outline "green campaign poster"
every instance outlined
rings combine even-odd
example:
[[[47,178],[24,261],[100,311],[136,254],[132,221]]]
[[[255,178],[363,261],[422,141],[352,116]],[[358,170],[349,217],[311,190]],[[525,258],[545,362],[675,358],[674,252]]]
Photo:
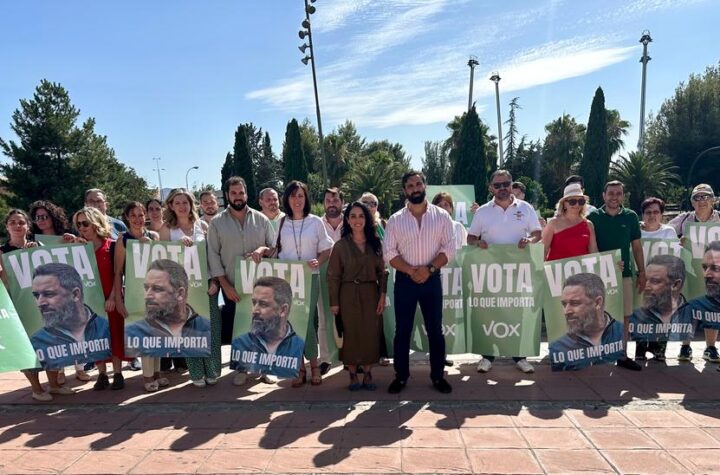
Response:
[[[283,378],[296,377],[303,362],[303,355],[308,327],[312,328],[311,318],[315,310],[311,308],[312,272],[305,261],[265,259],[258,264],[251,260],[237,258],[235,269],[235,287],[241,299],[236,305],[231,354],[231,364],[233,368],[250,372],[270,374]]]
[[[472,205],[475,201],[474,185],[428,185],[426,188],[426,196],[428,201],[431,202],[436,194],[440,192],[448,193],[452,196],[454,205],[454,213],[453,220],[460,222],[468,229],[472,222],[473,215],[470,210]]]
[[[92,244],[62,244],[64,245],[34,247],[15,251],[2,255],[3,266],[8,274],[10,294],[42,367],[54,369],[81,363],[104,360],[110,357],[109,325],[104,306],[105,302]]]
[[[688,285],[686,297],[689,299],[693,299],[706,295],[704,273],[702,267],[702,260],[705,253],[705,249],[709,243],[720,240],[720,223],[696,223],[687,223],[685,227],[684,246],[691,254],[693,274],[688,279]]]
[[[634,292],[634,310],[629,322],[629,335],[632,340],[646,343],[662,341],[676,341],[691,338],[695,331],[696,323],[688,306],[686,296],[688,284],[694,273],[691,262],[690,252],[682,247],[679,239],[641,239],[644,255],[647,283],[642,293]]]
[[[207,260],[205,243],[197,243],[189,247],[177,242],[143,242],[128,239],[125,266],[125,305],[129,315],[125,320],[125,336],[126,356],[174,357],[210,357],[210,335],[209,299],[207,293]]]
[[[335,362],[339,362],[339,350],[335,338],[335,319],[330,309],[329,300],[329,292],[327,276],[328,262],[324,262],[320,267],[319,282],[320,282],[319,291],[318,318],[325,318],[325,339],[327,343],[328,353],[330,361]]]
[[[4,285],[0,285],[0,373],[24,369],[34,368],[38,366],[37,358],[32,345],[16,310]]]
[[[619,250],[615,250],[546,262],[544,266],[547,285],[543,305],[550,351],[552,370],[575,370],[596,364],[614,362],[623,355],[623,285],[622,274],[618,263],[621,259]]]
[[[47,246],[54,245],[58,245],[63,243],[63,235],[55,235],[35,234],[35,240],[43,245]]]
[[[468,323],[467,328],[468,349],[472,352],[489,356],[535,356],[539,354],[540,342],[543,277],[542,271],[543,249],[542,244],[532,244],[521,250],[515,245],[492,245],[485,249],[470,247],[463,248],[460,255],[464,271],[464,299],[467,306]]]
[[[463,295],[463,270],[456,257],[440,269],[440,276],[442,284],[443,298],[443,319],[442,324],[446,347],[446,353],[451,354],[466,353],[465,321]],[[388,353],[392,356],[395,330],[394,293],[395,269],[389,267],[388,288],[385,311],[383,316],[384,322],[383,326]],[[418,304],[415,316],[413,331],[410,344],[411,349],[415,351],[429,352],[429,344],[421,310]]]

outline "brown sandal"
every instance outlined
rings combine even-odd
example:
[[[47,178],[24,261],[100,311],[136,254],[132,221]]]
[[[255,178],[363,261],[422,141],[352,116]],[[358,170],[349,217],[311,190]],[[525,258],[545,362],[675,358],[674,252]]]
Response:
[[[300,368],[299,372],[298,377],[292,380],[291,387],[295,388],[299,388],[306,384],[306,380],[307,382],[306,370],[304,366]]]
[[[321,370],[319,366],[312,366],[311,369],[311,385],[316,386],[321,385],[322,383],[322,375]]]

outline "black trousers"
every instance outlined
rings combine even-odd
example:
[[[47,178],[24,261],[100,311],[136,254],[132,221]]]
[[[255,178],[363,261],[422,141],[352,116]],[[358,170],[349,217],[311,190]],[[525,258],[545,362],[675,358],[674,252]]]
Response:
[[[228,298],[223,291],[224,305],[221,310],[221,345],[227,345],[231,344],[232,338],[234,321],[235,317],[236,303]]]
[[[434,382],[444,378],[445,342],[442,332],[442,286],[439,274],[432,275],[424,284],[417,284],[405,273],[397,272],[394,291],[396,325],[394,343],[394,366],[397,379],[405,381],[409,378],[409,353],[415,315],[418,303],[422,313],[429,344],[431,372],[430,377]]]

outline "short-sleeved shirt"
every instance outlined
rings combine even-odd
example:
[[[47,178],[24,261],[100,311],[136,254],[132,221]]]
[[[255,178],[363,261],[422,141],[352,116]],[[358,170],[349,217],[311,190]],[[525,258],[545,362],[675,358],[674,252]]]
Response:
[[[649,231],[641,230],[641,237],[644,239],[677,239],[677,235],[675,229],[670,226],[665,224],[661,224],[659,229],[655,231]]]
[[[111,228],[111,233],[110,238],[113,240],[117,240],[118,236],[127,231],[127,227],[122,221],[108,215],[107,218]]]
[[[687,225],[690,223],[703,222],[698,220],[695,211],[685,212],[680,214],[668,222],[668,226],[671,226],[676,232],[678,237],[682,237],[685,233]],[[720,214],[717,210],[713,210],[709,218],[706,222],[720,222]]]
[[[286,215],[285,213],[281,211],[272,219],[268,218],[273,229],[275,233],[277,233],[279,226],[280,223],[283,217],[287,216]]]
[[[622,207],[617,215],[611,215],[607,214],[605,205],[589,215],[587,219],[591,221],[595,227],[595,231],[598,248],[600,252],[621,249],[621,258],[624,264],[623,271],[623,277],[632,277],[634,265],[630,257],[631,242],[641,238],[641,233],[638,216],[635,212],[629,209]]]
[[[278,257],[281,259],[285,259],[307,261],[317,258],[319,253],[331,249],[334,243],[328,234],[322,220],[317,216],[311,214],[300,220],[294,220],[286,218],[280,231],[281,250]],[[319,269],[315,269],[312,273],[319,273]]]
[[[533,232],[542,230],[535,209],[527,202],[513,197],[512,203],[505,209],[496,203],[494,199],[481,206],[475,213],[468,234],[475,236],[489,244],[516,244],[523,238],[527,237]]]
[[[224,275],[233,285],[235,276],[235,260],[238,256],[242,257],[262,246],[273,248],[275,244],[275,233],[267,217],[260,212],[248,207],[246,215],[243,223],[232,216],[229,208],[224,211],[210,223],[207,237],[208,249],[208,261],[210,272],[210,278]]]

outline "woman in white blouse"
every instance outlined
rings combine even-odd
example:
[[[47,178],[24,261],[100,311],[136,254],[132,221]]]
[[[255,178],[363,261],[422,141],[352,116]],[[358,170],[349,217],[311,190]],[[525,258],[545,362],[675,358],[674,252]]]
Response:
[[[314,319],[309,322],[305,342],[305,354],[309,357],[311,370],[311,385],[321,385],[322,378],[317,357],[317,304],[319,293],[319,267],[328,259],[333,242],[329,236],[320,217],[310,214],[310,207],[309,193],[307,185],[299,181],[291,181],[287,186],[283,194],[282,201],[286,215],[281,221],[278,232],[278,246],[277,250],[279,259],[306,261],[313,273],[310,297],[310,308],[314,310]],[[292,387],[301,387],[306,381],[306,371],[303,363],[298,377],[292,383]]]
[[[461,222],[454,220],[454,204],[451,194],[444,192],[439,192],[432,198],[432,204],[438,206],[448,212],[448,213],[453,221],[453,224],[456,242],[456,248],[459,249],[466,245],[467,245],[467,239],[468,233],[465,227]]]
[[[651,197],[644,200],[641,205],[642,217],[643,221],[641,227],[641,237],[655,239],[676,239],[677,235],[675,229],[671,226],[662,223],[662,219],[665,208],[665,204],[663,200],[655,197]]]

